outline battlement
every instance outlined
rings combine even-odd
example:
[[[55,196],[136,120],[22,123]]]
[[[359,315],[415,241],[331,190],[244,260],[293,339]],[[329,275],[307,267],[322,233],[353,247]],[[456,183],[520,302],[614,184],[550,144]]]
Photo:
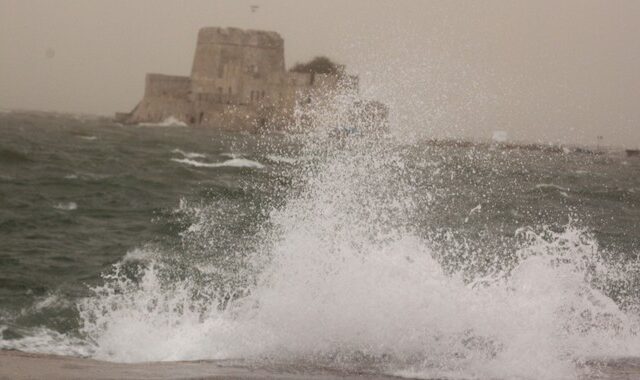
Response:
[[[263,48],[283,49],[284,45],[284,41],[280,35],[276,32],[269,31],[249,30],[245,30],[237,28],[206,27],[199,30],[197,41],[197,45],[215,44],[218,45],[230,45]]]

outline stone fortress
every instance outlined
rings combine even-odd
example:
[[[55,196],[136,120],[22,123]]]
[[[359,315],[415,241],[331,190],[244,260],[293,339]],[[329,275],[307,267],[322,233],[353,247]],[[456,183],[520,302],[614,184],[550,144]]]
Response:
[[[300,118],[301,110],[312,108],[314,102],[329,94],[340,92],[358,96],[358,77],[346,74],[344,65],[336,65],[336,71],[325,73],[287,71],[285,67],[284,42],[281,36],[275,32],[214,27],[206,27],[199,30],[193,64],[190,76],[175,76],[160,74],[146,74],[144,97],[130,113],[116,113],[116,120],[126,124],[147,123],[159,123],[171,117],[189,125],[241,131],[258,132],[262,130],[284,130],[300,124],[300,120],[306,120],[306,124],[313,125],[313,120],[304,117]],[[365,122],[361,116],[366,114],[366,123],[386,124],[387,114],[386,106],[374,101],[357,100],[353,104],[353,114],[361,125]]]

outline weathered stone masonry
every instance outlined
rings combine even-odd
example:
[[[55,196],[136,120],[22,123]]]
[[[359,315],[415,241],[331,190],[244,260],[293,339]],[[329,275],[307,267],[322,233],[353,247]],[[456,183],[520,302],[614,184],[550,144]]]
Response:
[[[358,92],[358,77],[345,75],[343,65],[337,74],[319,74],[288,72],[285,67],[284,52],[284,42],[279,33],[231,28],[207,27],[199,31],[191,74],[189,77],[158,74],[146,74],[144,97],[131,113],[115,115],[118,120],[125,123],[160,122],[169,117],[174,117],[190,125],[226,129],[256,131],[263,129],[282,129],[291,124],[296,104],[310,102],[314,94],[330,92],[338,88]]]

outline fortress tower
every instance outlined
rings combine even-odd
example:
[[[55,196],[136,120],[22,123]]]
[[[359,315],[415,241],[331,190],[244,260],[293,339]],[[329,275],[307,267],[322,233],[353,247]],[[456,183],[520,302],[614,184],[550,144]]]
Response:
[[[284,41],[278,33],[274,32],[230,28],[206,27],[199,30],[192,68],[190,76],[172,76],[160,74],[147,74],[144,97],[131,113],[115,115],[118,120],[125,123],[137,123],[144,122],[157,123],[172,117],[193,126],[213,127],[223,129],[255,131],[263,129],[278,129],[290,125],[297,103],[309,104],[314,95],[325,93],[342,86],[357,92],[358,84],[357,77],[346,75],[342,65],[335,73],[319,74],[286,71],[284,55]]]
[[[275,98],[280,94],[284,81],[285,68],[284,53],[284,41],[277,33],[261,31],[245,31],[235,28],[225,28],[209,27],[200,30],[198,37],[191,75],[193,93],[196,97],[200,94],[215,94],[224,101],[235,104],[250,104],[266,98]]]

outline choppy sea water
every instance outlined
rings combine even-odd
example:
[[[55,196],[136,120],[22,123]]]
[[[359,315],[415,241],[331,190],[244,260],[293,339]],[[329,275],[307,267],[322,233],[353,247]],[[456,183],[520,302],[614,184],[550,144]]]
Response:
[[[593,357],[640,356],[640,265],[640,161],[616,155],[491,148],[487,146],[447,146],[382,136],[339,138],[332,136],[247,135],[176,127],[123,126],[98,120],[9,113],[0,115],[0,348],[84,356],[123,362],[168,360],[237,359],[334,367],[427,378],[574,378],[581,363]]]

